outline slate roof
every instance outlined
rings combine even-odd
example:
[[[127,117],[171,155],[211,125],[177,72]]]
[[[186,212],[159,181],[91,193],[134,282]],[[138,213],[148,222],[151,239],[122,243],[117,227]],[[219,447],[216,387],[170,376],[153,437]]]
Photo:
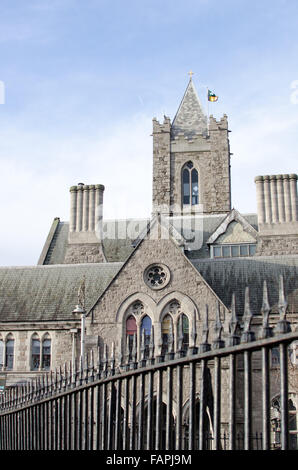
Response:
[[[288,304],[288,312],[298,314],[298,255],[292,255],[290,256],[252,257],[242,258],[234,258],[199,260],[191,260],[191,262],[227,307],[230,308],[233,291],[236,296],[236,305],[238,316],[242,315],[244,310],[244,300],[245,288],[249,286],[251,310],[253,314],[259,314],[261,309],[262,302],[263,280],[267,281],[269,303],[272,308],[272,313],[278,313],[278,308],[279,276],[282,275],[284,280],[284,288],[285,294]]]
[[[150,221],[149,217],[148,219],[107,220],[103,222],[103,230],[104,236],[103,241],[103,245],[105,256],[108,262],[124,262],[132,252],[134,248],[133,243],[136,238],[144,231],[146,232],[146,226]],[[191,259],[194,258],[204,258],[209,257],[209,251],[206,242],[221,223],[225,219],[226,215],[204,215],[195,230],[196,242],[200,242],[198,247],[197,244],[187,243],[190,249],[187,256]],[[63,264],[66,251],[69,226],[69,222],[65,222],[59,221],[56,225],[56,229],[48,243],[44,257],[41,259],[41,263],[48,265]],[[194,233],[190,231],[187,225],[182,223],[180,217],[174,217],[169,220],[174,228],[183,235],[186,240],[193,238]],[[257,230],[258,227],[256,214],[244,214],[244,218]]]
[[[96,263],[92,264],[82,264],[26,267],[0,267],[0,322],[41,322],[74,320],[72,310],[77,303],[77,295],[80,284],[84,276],[86,288],[86,309],[89,310],[124,263]]]
[[[207,118],[203,110],[197,93],[193,83],[192,79],[190,79],[184,95],[175,117],[172,124],[171,129],[171,133],[174,138],[180,134],[182,134],[188,138],[192,138],[196,135],[206,135],[207,131]]]

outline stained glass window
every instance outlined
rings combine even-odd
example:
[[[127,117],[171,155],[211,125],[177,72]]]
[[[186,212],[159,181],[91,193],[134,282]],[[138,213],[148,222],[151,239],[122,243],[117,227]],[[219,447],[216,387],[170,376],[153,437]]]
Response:
[[[150,317],[147,315],[143,317],[141,324],[141,338],[143,335],[143,330],[145,333],[145,357],[148,357],[149,353],[149,347],[151,335],[152,322]]]
[[[172,338],[173,332],[173,328],[172,319],[171,317],[168,313],[164,318],[162,322],[162,328],[161,326],[162,332],[162,355],[164,355],[168,352],[169,346],[169,341],[174,339]]]

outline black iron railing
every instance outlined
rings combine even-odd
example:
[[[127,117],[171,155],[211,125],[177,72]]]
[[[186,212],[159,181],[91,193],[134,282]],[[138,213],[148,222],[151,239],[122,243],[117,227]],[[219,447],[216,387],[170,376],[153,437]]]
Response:
[[[281,288],[279,305],[280,317],[274,328],[269,326],[269,309],[265,287],[262,311],[263,323],[258,331],[251,331],[252,316],[249,307],[248,290],[242,326],[237,318],[233,302],[228,334],[224,335],[218,310],[216,317],[214,334],[212,344],[208,343],[209,328],[206,314],[202,343],[196,346],[196,331],[192,331],[192,347],[186,352],[180,348],[175,353],[170,349],[165,356],[154,356],[154,337],[152,333],[147,358],[144,353],[145,347],[141,348],[141,356],[137,358],[135,338],[132,351],[127,352],[127,363],[121,357],[116,361],[113,347],[109,358],[106,346],[102,357],[99,353],[95,364],[94,352],[80,361],[80,365],[69,364],[51,374],[42,376],[29,384],[8,390],[0,396],[0,449],[73,450],[79,449],[88,450],[148,450],[273,449],[270,408],[270,386],[272,373],[278,378],[278,391],[280,399],[280,420],[279,447],[287,450],[289,446],[288,413],[288,345],[298,338],[298,332],[291,332],[290,324],[286,319],[286,305]],[[274,348],[279,348],[280,366],[277,377],[270,365],[270,351]],[[254,366],[256,360],[259,367]]]

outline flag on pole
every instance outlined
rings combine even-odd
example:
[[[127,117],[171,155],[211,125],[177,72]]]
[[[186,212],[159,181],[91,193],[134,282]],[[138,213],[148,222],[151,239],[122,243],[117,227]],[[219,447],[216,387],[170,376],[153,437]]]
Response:
[[[218,100],[218,96],[214,95],[216,94],[214,93],[208,89],[208,101],[215,102]]]

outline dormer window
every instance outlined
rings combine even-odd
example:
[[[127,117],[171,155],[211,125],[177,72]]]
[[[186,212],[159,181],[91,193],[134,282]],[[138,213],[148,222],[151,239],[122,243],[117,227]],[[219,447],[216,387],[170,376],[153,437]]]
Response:
[[[182,197],[183,205],[191,205],[191,206],[199,204],[199,198],[198,175],[198,171],[193,167],[193,163],[189,160],[182,169]]]

